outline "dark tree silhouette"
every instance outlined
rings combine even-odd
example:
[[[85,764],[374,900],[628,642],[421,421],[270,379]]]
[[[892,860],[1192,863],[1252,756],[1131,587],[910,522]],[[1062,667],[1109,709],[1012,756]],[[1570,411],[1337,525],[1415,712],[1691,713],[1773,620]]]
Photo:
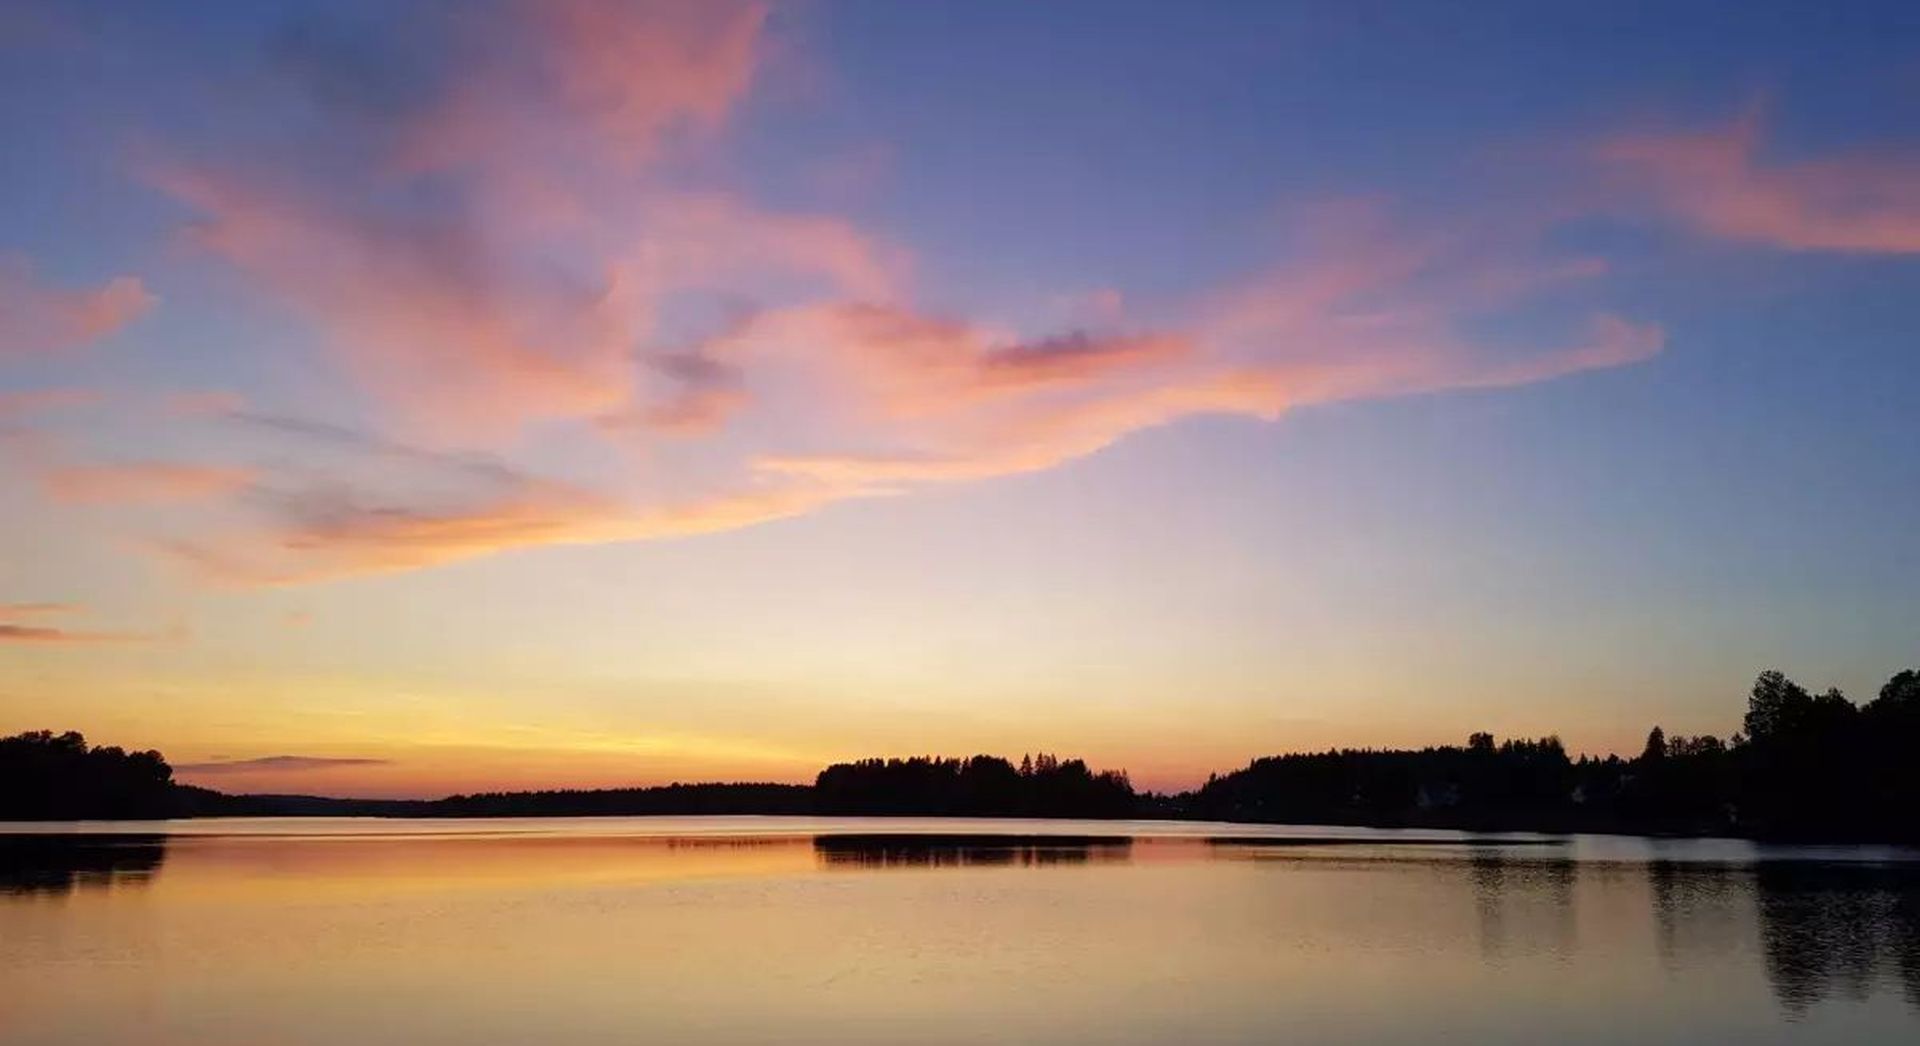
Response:
[[[0,739],[0,820],[155,818],[173,815],[177,805],[171,782],[172,771],[159,752],[151,751],[127,752],[117,747],[90,747],[78,731],[56,735],[49,731],[36,731]]]
[[[1023,757],[1019,770],[1001,757],[979,755],[964,759],[920,757],[905,759],[869,759],[829,766],[817,776],[814,788],[815,809],[826,814],[887,815],[1089,817],[1104,818],[1131,816],[1136,810],[1136,797],[1125,772],[1093,772],[1084,761],[1043,753]]]
[[[1869,704],[1869,711],[1887,714],[1902,714],[1913,715],[1920,714],[1920,671],[1908,669],[1895,674],[1880,690],[1877,699]]]
[[[1210,819],[1313,823],[1412,824],[1453,824],[1465,827],[1498,827],[1517,820],[1550,817],[1566,804],[1574,786],[1573,767],[1558,737],[1496,743],[1490,734],[1473,734],[1466,747],[1442,747],[1411,751],[1349,749],[1256,759],[1245,769],[1213,778],[1191,797],[1192,814]]]
[[[1811,695],[1776,670],[1766,670],[1757,677],[1751,690],[1743,724],[1746,735],[1750,740],[1759,741],[1793,732],[1806,718],[1813,704]]]
[[[1775,670],[1759,675],[1751,693],[1746,721],[1747,739],[1736,751],[1740,779],[1738,801],[1741,820],[1749,830],[1759,834],[1798,837],[1871,835],[1890,811],[1886,807],[1888,798],[1873,784],[1884,756],[1869,738],[1861,712],[1838,690],[1832,689],[1816,697]]]
[[[1557,739],[1497,742],[1490,733],[1473,733],[1464,748],[1441,747],[1414,751],[1339,750],[1256,759],[1242,770],[1215,776],[1193,794],[1144,800],[1157,814],[1233,820],[1740,835],[1781,838],[1916,840],[1920,832],[1920,672],[1905,670],[1892,677],[1869,706],[1857,709],[1838,689],[1815,695],[1776,670],[1759,674],[1748,696],[1743,730],[1728,741],[1709,735],[1670,735],[1656,725],[1638,756],[1568,759]]]
[[[654,787],[590,790],[568,790],[460,795],[432,801],[410,816],[616,816],[663,815],[806,814],[812,812],[810,791],[806,786],[764,783],[722,784],[675,784]]]
[[[1657,725],[1649,732],[1641,757],[1642,762],[1650,763],[1662,760],[1666,757],[1668,748],[1665,734],[1662,728]]]

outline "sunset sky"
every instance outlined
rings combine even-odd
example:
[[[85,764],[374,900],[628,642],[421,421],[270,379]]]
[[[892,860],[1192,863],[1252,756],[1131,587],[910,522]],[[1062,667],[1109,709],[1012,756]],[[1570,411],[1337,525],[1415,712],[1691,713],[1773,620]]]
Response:
[[[1170,789],[1278,750],[1559,732],[1575,752],[1636,748],[1647,730],[1730,733],[1760,668],[1866,698],[1920,646],[1920,5],[1789,4],[777,3],[0,3],[0,734],[45,727],[166,753],[184,779],[229,790],[375,795],[718,779],[804,780],[827,761],[878,754],[1062,751]]]

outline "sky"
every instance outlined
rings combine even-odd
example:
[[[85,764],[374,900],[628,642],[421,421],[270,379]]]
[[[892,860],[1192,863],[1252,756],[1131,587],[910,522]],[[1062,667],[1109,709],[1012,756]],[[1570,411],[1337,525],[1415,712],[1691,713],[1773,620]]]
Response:
[[[94,742],[163,750],[185,780],[230,790],[397,796],[722,779],[806,781],[826,762],[881,754],[1059,751],[1169,790],[1277,751],[1558,733],[1575,752],[1635,750],[1646,731],[1731,733],[1762,668],[1863,699],[1920,655],[1920,9],[1908,4],[973,3],[211,2],[191,5],[0,0],[0,731],[82,729]]]

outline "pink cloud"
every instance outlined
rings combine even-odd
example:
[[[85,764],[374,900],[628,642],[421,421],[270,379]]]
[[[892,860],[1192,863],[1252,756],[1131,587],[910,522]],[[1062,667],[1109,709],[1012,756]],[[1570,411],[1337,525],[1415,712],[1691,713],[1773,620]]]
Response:
[[[1377,222],[1333,220],[1304,257],[1201,301],[1176,332],[1094,337],[1081,334],[998,347],[994,334],[971,325],[864,307],[827,307],[769,319],[737,336],[725,354],[750,371],[753,355],[834,362],[830,379],[811,397],[833,404],[842,451],[798,451],[836,427],[824,424],[753,459],[757,470],[860,490],[968,480],[1046,469],[1105,448],[1129,434],[1192,416],[1223,413],[1270,420],[1294,408],[1335,401],[1517,385],[1637,362],[1657,354],[1665,339],[1659,328],[1601,314],[1567,345],[1502,347],[1469,340],[1460,333],[1464,322],[1559,280],[1597,277],[1604,269],[1582,264],[1576,273],[1542,260],[1532,266],[1467,248],[1457,237],[1397,234]],[[1528,267],[1553,274],[1522,281],[1511,274]]]
[[[1179,358],[1191,352],[1191,344],[1185,338],[1160,336],[1124,336],[1096,338],[1077,330],[1067,334],[992,349],[980,355],[978,366],[983,383],[990,387],[1041,388],[1078,383]]]
[[[85,612],[86,607],[77,604],[53,602],[0,604],[0,643],[59,645],[86,645],[153,642],[184,637],[185,629],[177,627],[161,632],[141,632],[77,629],[61,626],[25,623],[50,617],[65,617]]]
[[[663,399],[645,408],[607,416],[597,420],[603,427],[615,431],[626,429],[650,429],[677,435],[702,435],[716,430],[734,415],[747,408],[751,400],[743,387],[737,370],[698,351],[660,354],[651,361],[655,369],[676,385]]]
[[[667,192],[644,199],[630,240],[628,268],[662,291],[696,289],[743,276],[764,277],[794,274],[814,280],[816,286],[855,300],[882,303],[903,297],[912,265],[911,257],[839,218],[820,214],[768,212],[723,193]]]
[[[0,623],[0,643],[63,645],[107,645],[176,642],[185,638],[184,630],[172,629],[159,632],[84,630]]]
[[[823,216],[765,213],[721,194],[668,194],[642,203],[627,234],[601,253],[593,275],[573,275],[544,264],[544,251],[495,250],[483,232],[356,210],[299,192],[174,169],[151,172],[152,181],[202,214],[195,241],[241,270],[317,324],[358,382],[420,430],[445,438],[502,442],[535,421],[617,414],[640,396],[634,355],[651,332],[659,303],[671,296],[730,286],[786,295],[821,290],[879,302],[898,297],[906,261],[843,221]],[[687,411],[668,410],[670,424]]]
[[[173,502],[202,500],[245,489],[256,477],[253,469],[164,462],[137,462],[121,464],[74,465],[54,468],[41,475],[42,487],[55,502],[84,505]]]
[[[54,644],[77,643],[106,643],[126,641],[135,637],[118,633],[75,631],[52,627],[0,623],[0,643],[41,643]]]
[[[837,501],[1053,468],[1155,427],[1206,414],[1274,420],[1297,406],[1527,383],[1640,361],[1661,349],[1660,330],[1588,308],[1553,311],[1570,292],[1605,275],[1602,261],[1546,255],[1524,237],[1473,227],[1397,227],[1383,205],[1320,207],[1301,221],[1304,245],[1292,259],[1184,302],[1144,302],[1112,288],[1051,300],[1062,322],[1034,330],[929,308],[917,300],[914,258],[882,237],[836,215],[772,211],[734,192],[697,188],[707,143],[751,91],[767,27],[760,4],[566,3],[513,5],[505,23],[455,18],[445,34],[450,76],[401,105],[324,117],[307,154],[173,155],[144,167],[149,181],[194,214],[193,243],[316,331],[323,349],[377,408],[371,431],[258,413],[218,396],[172,410],[176,425],[247,424],[297,455],[243,470],[185,464],[133,474],[66,468],[47,477],[48,493],[71,500],[196,498],[214,523],[202,532],[153,536],[150,543],[209,579],[232,584],[287,584],[430,567],[520,548],[644,540],[724,530],[807,513]],[[1538,294],[1561,331],[1538,341],[1472,336]]]
[[[1651,195],[1657,206],[1700,233],[1730,240],[1801,250],[1902,254],[1920,252],[1920,156],[1861,153],[1795,162],[1769,161],[1764,154],[1760,121],[1749,118],[1718,130],[1616,137],[1599,145],[1594,155],[1628,184]]]
[[[608,135],[635,149],[647,149],[662,133],[684,123],[705,130],[716,129],[745,94],[753,74],[757,49],[767,16],[766,4],[711,0],[691,4],[650,0],[617,3],[610,0],[533,0],[525,6],[555,48],[555,83],[566,107],[583,114]]]
[[[18,621],[22,619],[70,615],[84,612],[86,608],[80,604],[61,602],[16,602],[12,603],[0,603],[0,621]]]
[[[51,286],[39,280],[30,262],[16,255],[0,255],[0,358],[54,352],[87,344],[113,333],[148,311],[157,300],[137,277],[120,276],[96,288],[73,289]]]
[[[906,307],[834,299],[753,313],[695,349],[659,357],[658,367],[685,395],[661,408],[685,413],[642,420],[664,428],[678,420],[701,465],[693,490],[636,487],[616,493],[504,471],[482,472],[453,492],[426,499],[412,483],[379,494],[345,484],[276,493],[267,519],[210,541],[170,542],[168,552],[218,581],[241,584],[288,584],[446,564],[515,548],[648,540],[735,528],[806,513],[838,501],[1048,469],[1104,449],[1138,432],[1203,414],[1272,420],[1296,408],[1339,401],[1520,385],[1639,362],[1661,351],[1661,330],[1601,312],[1573,325],[1574,333],[1549,345],[1491,343],[1462,335],[1466,323],[1545,286],[1602,275],[1592,266],[1573,274],[1541,259],[1549,278],[1513,280],[1525,260],[1466,249],[1454,237],[1405,236],[1365,223],[1328,235],[1301,257],[1198,302],[1169,330],[1023,338],[966,320],[928,316]],[[726,395],[724,440],[701,415],[705,395]],[[452,469],[459,463],[425,456],[419,465]]]
[[[1577,344],[1528,358],[1495,364],[1460,375],[1449,385],[1460,388],[1501,388],[1525,385],[1588,371],[1601,370],[1644,362],[1659,354],[1665,347],[1665,331],[1657,325],[1633,322],[1617,315],[1605,313],[1594,316],[1587,324],[1587,337]]]
[[[305,584],[345,577],[420,569],[522,548],[651,540],[723,531],[799,515],[855,492],[799,483],[638,506],[560,485],[531,483],[517,489],[448,506],[420,507],[396,503],[368,504],[338,491],[306,491],[282,505],[278,518],[267,525],[222,533],[213,540],[163,539],[155,548],[209,582],[240,587]]]
[[[559,274],[509,273],[490,267],[486,247],[463,228],[393,215],[355,213],[298,192],[181,170],[152,173],[156,183],[204,215],[195,240],[248,274],[324,330],[350,371],[370,391],[434,432],[466,437],[512,432],[533,419],[596,413],[623,402],[627,392],[627,358],[638,332],[612,276],[582,281]]]
[[[337,154],[374,155],[375,163],[320,172],[304,158],[259,149],[244,159],[170,155],[144,164],[146,180],[196,213],[192,240],[312,323],[350,376],[410,429],[442,442],[510,444],[539,422],[615,417],[676,431],[712,425],[745,395],[741,389],[681,389],[638,366],[663,309],[788,299],[824,292],[880,302],[900,296],[910,263],[902,254],[832,215],[769,212],[726,192],[690,190],[663,168],[694,138],[717,131],[751,86],[767,11],[757,3],[623,3],[565,0],[511,4],[502,19],[453,18],[443,30],[456,75],[372,123],[363,111],[342,112],[323,132]],[[307,76],[328,77],[320,54],[303,59]],[[447,204],[421,208],[422,194]]]
[[[1659,329],[1604,315],[1594,320],[1590,338],[1575,345],[1501,363],[1427,354],[1414,344],[1406,352],[1348,359],[1322,357],[1264,364],[1196,369],[1164,383],[1131,384],[1101,389],[1098,394],[1026,411],[994,412],[990,420],[953,427],[943,438],[905,452],[813,455],[767,455],[755,463],[762,470],[837,485],[849,491],[973,480],[1048,469],[1105,448],[1135,432],[1198,415],[1238,415],[1270,421],[1296,407],[1341,400],[1475,388],[1507,387],[1642,361],[1657,353],[1665,340]]]
[[[657,0],[519,0],[501,22],[469,37],[468,70],[442,106],[417,123],[399,161],[411,169],[470,165],[517,166],[539,152],[610,152],[625,164],[652,161],[675,135],[710,133],[718,129],[751,85],[767,14],[765,4],[720,0],[686,3]]]
[[[91,406],[102,400],[101,394],[91,389],[73,388],[48,388],[14,392],[0,393],[0,423],[10,417]]]
[[[1020,400],[1044,403],[1048,393],[1062,394],[1109,379],[1142,377],[1192,354],[1192,343],[1182,334],[1091,335],[1077,331],[1029,341],[964,320],[926,315],[908,308],[847,301],[830,301],[759,314],[710,342],[705,351],[747,372],[773,375],[765,384],[808,389],[807,396],[873,422],[898,422],[975,412]]]

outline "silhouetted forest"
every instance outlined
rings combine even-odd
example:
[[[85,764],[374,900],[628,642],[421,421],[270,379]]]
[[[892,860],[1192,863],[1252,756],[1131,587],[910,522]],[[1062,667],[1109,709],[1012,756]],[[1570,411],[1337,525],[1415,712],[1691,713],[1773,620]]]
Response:
[[[1920,671],[1896,673],[1866,705],[1858,706],[1835,689],[1816,696],[1774,670],[1754,681],[1741,729],[1730,736],[1669,736],[1656,725],[1638,755],[1571,758],[1557,737],[1500,741],[1478,732],[1463,745],[1410,750],[1348,749],[1264,757],[1182,795],[1138,794],[1123,771],[1095,771],[1083,761],[1042,754],[1013,763],[1002,757],[869,759],[829,766],[811,784],[676,784],[658,787],[459,795],[437,800],[355,800],[305,796],[238,796],[171,783],[171,771],[159,753],[88,746],[80,734],[27,733],[0,741],[0,820],[249,815],[465,816],[719,814],[778,814],[1117,818],[1150,817],[1285,823],[1426,826],[1488,830],[1593,831],[1843,840],[1920,841]]]
[[[40,731],[0,738],[0,820],[132,818],[167,817],[176,812],[179,800],[172,784],[172,771],[158,751],[127,752],[117,747],[89,746],[81,733]]]
[[[343,799],[300,795],[232,795],[184,786],[186,816],[368,816],[397,817],[626,816],[665,815],[805,815],[813,812],[810,786],[769,783],[675,784],[660,786],[590,790],[559,790],[465,794],[430,800]]]
[[[1920,833],[1920,674],[1908,669],[1893,676],[1865,706],[1857,706],[1836,689],[1816,696],[1775,670],[1762,673],[1752,686],[1742,729],[1724,741],[1715,736],[1669,737],[1656,725],[1638,756],[1570,759],[1558,737],[1500,742],[1481,732],[1465,744],[1412,751],[1342,750],[1261,758],[1186,795],[1154,800],[1174,816],[1238,821],[1741,835],[1772,838],[1916,840]]]
[[[503,816],[678,815],[798,815],[812,813],[810,789],[803,785],[763,783],[718,784],[709,783],[621,789],[491,793],[455,796],[431,802],[432,816]]]
[[[965,759],[918,757],[907,759],[870,759],[830,766],[818,775],[813,789],[815,810],[821,814],[1112,818],[1132,816],[1136,811],[1136,795],[1124,771],[1092,771],[1084,761],[1045,754],[1024,756],[1018,768],[1002,757],[980,755]]]

